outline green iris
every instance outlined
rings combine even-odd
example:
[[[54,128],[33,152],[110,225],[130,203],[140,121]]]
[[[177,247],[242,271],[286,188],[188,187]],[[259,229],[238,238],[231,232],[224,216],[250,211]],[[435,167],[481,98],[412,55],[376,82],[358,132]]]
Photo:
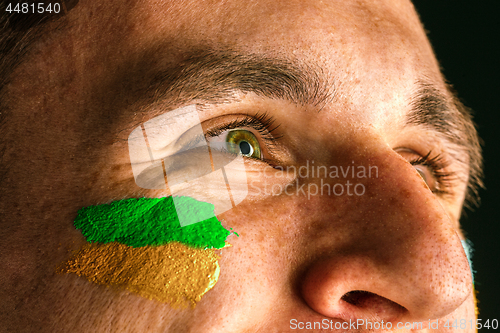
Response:
[[[231,153],[240,154],[244,156],[256,158],[261,159],[261,151],[260,146],[257,139],[254,134],[249,131],[245,130],[233,130],[228,133],[226,138],[227,148]]]

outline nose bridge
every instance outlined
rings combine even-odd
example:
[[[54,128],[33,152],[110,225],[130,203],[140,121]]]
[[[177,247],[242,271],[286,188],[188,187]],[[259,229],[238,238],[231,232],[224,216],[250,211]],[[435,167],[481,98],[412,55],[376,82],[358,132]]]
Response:
[[[437,199],[411,165],[388,146],[375,144],[368,149],[357,149],[360,153],[345,160],[352,165],[352,160],[363,161],[364,167],[375,166],[378,173],[376,177],[356,177],[355,183],[364,185],[364,195],[355,195],[341,199],[343,210],[340,224],[348,238],[344,239],[340,253],[318,264],[314,274],[322,277],[320,285],[338,300],[348,292],[360,290],[378,295],[398,304],[407,310],[406,319],[424,320],[441,317],[451,312],[465,300],[471,291],[471,281],[470,270],[457,233],[452,222]],[[322,200],[337,200],[340,198],[322,197]]]
[[[363,184],[364,194],[356,197],[352,204],[358,206],[357,210],[350,210],[353,218],[371,225],[376,233],[388,240],[403,242],[416,242],[424,233],[427,239],[433,238],[437,239],[445,235],[455,232],[447,215],[437,199],[410,163],[391,149],[379,149],[364,154],[369,167],[376,167],[375,177],[357,178],[356,183]]]
[[[369,160],[379,167],[379,178],[370,179],[366,187],[367,196],[362,199],[361,207],[368,207],[367,212],[372,212],[368,218],[369,223],[378,225],[371,234],[373,245],[378,253],[380,262],[384,261],[389,274],[397,274],[406,278],[396,280],[409,291],[407,300],[401,300],[401,294],[392,296],[414,309],[415,317],[443,315],[451,311],[463,301],[470,291],[471,285],[470,271],[455,226],[437,199],[411,165],[390,148],[374,150]],[[426,313],[429,308],[434,308],[433,313]]]

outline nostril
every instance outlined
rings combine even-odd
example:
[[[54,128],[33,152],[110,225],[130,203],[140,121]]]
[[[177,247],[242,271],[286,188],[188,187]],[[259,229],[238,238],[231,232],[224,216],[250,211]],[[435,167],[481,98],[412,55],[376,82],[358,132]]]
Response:
[[[365,307],[366,303],[371,302],[373,302],[373,298],[379,297],[381,297],[377,295],[370,292],[359,290],[356,290],[348,292],[347,293],[343,295],[341,299],[346,302],[353,305],[363,308]]]
[[[404,314],[407,310],[402,306],[388,299],[370,292],[361,290],[356,290],[345,293],[341,298],[341,300],[351,305],[356,309],[366,314],[369,314],[376,317],[390,319],[397,318]]]

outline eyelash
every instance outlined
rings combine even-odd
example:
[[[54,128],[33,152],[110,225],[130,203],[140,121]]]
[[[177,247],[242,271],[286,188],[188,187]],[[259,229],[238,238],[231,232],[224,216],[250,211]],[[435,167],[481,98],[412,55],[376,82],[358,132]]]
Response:
[[[455,172],[447,172],[443,170],[450,165],[446,162],[441,153],[431,158],[432,151],[430,151],[425,155],[410,161],[410,165],[420,165],[429,167],[437,185],[435,189],[431,191],[438,195],[446,195],[451,194],[450,188],[452,187],[452,183],[455,178]]]
[[[266,113],[258,113],[254,116],[246,115],[241,119],[236,119],[228,123],[207,131],[205,134],[206,139],[217,136],[226,131],[246,127],[251,128],[258,132],[262,140],[266,142],[266,149],[272,153],[278,140],[283,137],[280,135],[273,135],[281,125],[275,125],[275,119]],[[253,157],[245,157],[248,158],[255,159],[260,161],[264,161],[271,164],[273,161],[269,159],[260,159]]]

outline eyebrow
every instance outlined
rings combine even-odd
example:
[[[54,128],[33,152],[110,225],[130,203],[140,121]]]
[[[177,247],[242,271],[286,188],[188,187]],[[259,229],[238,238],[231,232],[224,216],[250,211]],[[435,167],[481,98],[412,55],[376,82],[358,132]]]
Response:
[[[264,97],[287,100],[299,105],[311,105],[320,108],[328,103],[335,95],[333,80],[321,67],[313,64],[298,63],[279,58],[250,54],[241,54],[234,52],[197,51],[192,53],[174,67],[160,72],[151,82],[148,90],[152,96],[151,102],[167,99],[181,105],[189,101],[200,100],[213,103],[230,101],[234,96],[236,91],[247,93],[251,92]]]
[[[253,54],[243,54],[232,51],[195,50],[173,67],[161,71],[150,82],[146,96],[150,96],[147,104],[152,105],[167,99],[172,106],[195,101],[202,101],[208,103],[225,103],[233,101],[236,92],[251,92],[264,97],[287,100],[298,105],[311,105],[320,109],[332,101],[335,95],[335,80],[319,65],[312,63],[307,64],[276,57],[269,57]],[[465,206],[471,208],[479,203],[478,189],[482,187],[482,161],[480,144],[470,110],[459,101],[451,86],[447,87],[453,99],[447,97],[431,84],[424,80],[416,81],[417,89],[409,100],[410,110],[406,116],[405,125],[424,126],[437,133],[456,148],[460,152],[465,152],[469,161],[462,161],[469,168],[468,185]],[[457,154],[454,159],[461,161]]]
[[[465,161],[452,152],[448,152],[458,161],[466,164],[469,170],[466,196],[464,205],[468,208],[479,205],[479,188],[483,187],[482,179],[483,175],[482,168],[483,163],[482,158],[480,142],[472,117],[472,111],[464,106],[456,96],[456,93],[451,86],[447,86],[448,91],[452,97],[447,97],[431,84],[423,80],[419,80],[416,84],[417,88],[415,92],[410,98],[410,111],[406,114],[405,125],[422,126],[429,128],[440,135],[460,152],[465,153],[467,160]]]

